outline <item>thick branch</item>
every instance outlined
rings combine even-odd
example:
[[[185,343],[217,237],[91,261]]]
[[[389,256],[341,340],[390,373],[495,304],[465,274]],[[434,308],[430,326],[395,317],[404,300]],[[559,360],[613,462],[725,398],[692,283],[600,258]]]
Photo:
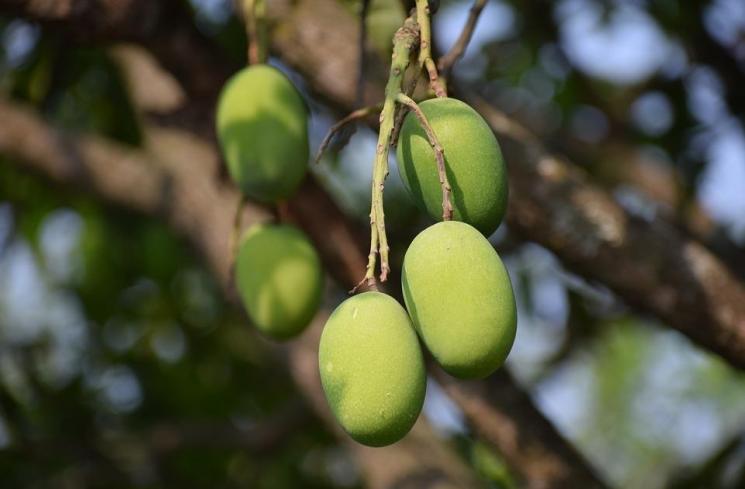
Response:
[[[507,462],[519,474],[530,474],[521,487],[528,489],[573,488],[591,489],[605,487],[587,467],[581,456],[568,444],[546,446],[545,440],[560,437],[555,428],[541,416],[526,394],[520,390],[507,372],[502,368],[483,382],[466,382],[458,380],[438,371],[438,379],[446,391],[463,410],[472,428],[478,436],[492,445],[504,456]]]
[[[572,269],[589,278],[607,285],[632,306],[655,315],[702,346],[720,355],[738,368],[745,368],[745,288],[713,254],[698,242],[684,235],[671,223],[659,218],[649,221],[628,213],[605,191],[590,182],[585,174],[576,167],[549,153],[523,129],[481,99],[472,98],[471,103],[487,120],[498,135],[509,162],[511,188],[508,222],[514,230],[552,250]]]
[[[132,39],[144,38],[152,34],[153,26],[160,21],[164,9],[170,6],[168,2],[151,2],[139,0],[109,0],[94,2],[87,0],[41,0],[37,1],[21,0],[4,0],[2,4],[3,12],[10,15],[28,17],[49,26],[55,26],[67,29],[71,26],[75,26],[76,37],[83,39],[118,38],[126,37]]]
[[[1,0],[0,5],[0,15],[19,16],[38,23],[44,27],[60,32],[72,40],[81,43],[108,41],[133,41],[143,45],[153,52],[166,69],[174,75],[190,98],[189,107],[181,107],[180,116],[187,121],[188,125],[205,133],[212,131],[212,120],[215,100],[224,81],[237,67],[230,66],[221,52],[205,37],[198,31],[184,2],[177,0],[96,0]]]

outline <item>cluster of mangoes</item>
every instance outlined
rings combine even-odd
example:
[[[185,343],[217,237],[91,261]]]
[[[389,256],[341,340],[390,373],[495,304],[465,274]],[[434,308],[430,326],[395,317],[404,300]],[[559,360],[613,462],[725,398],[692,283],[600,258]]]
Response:
[[[336,418],[352,438],[366,445],[382,446],[397,442],[411,429],[423,406],[426,384],[426,369],[416,333],[444,370],[458,378],[484,378],[503,364],[512,346],[516,332],[516,306],[509,276],[500,258],[486,237],[494,232],[503,218],[507,202],[506,171],[497,141],[485,121],[468,105],[455,99],[438,98],[424,102],[420,105],[444,149],[447,175],[451,184],[455,221],[439,222],[422,231],[409,246],[403,262],[402,287],[406,310],[390,296],[376,292],[368,292],[347,299],[331,315],[322,334],[319,352],[319,366],[323,387]],[[441,214],[441,189],[432,146],[416,118],[409,113],[403,124],[397,150],[400,173],[405,185],[419,206],[436,220]]]
[[[336,418],[351,437],[365,445],[382,446],[398,441],[410,430],[421,411],[426,390],[426,370],[418,336],[444,370],[459,378],[483,378],[502,365],[515,339],[516,309],[509,276],[497,253],[485,237],[493,233],[503,218],[507,203],[506,171],[496,139],[484,120],[468,105],[455,99],[439,98],[426,101],[420,105],[444,149],[447,175],[452,187],[453,221],[440,222],[427,228],[414,239],[406,253],[403,264],[402,285],[406,310],[393,298],[380,292],[367,292],[350,297],[335,309],[324,327],[319,348],[319,368],[324,391]],[[301,95],[282,73],[268,65],[256,65],[243,69],[228,81],[220,97],[217,112],[217,135],[231,176],[245,195],[260,202],[275,203],[292,195],[305,175],[308,157],[307,110]],[[310,323],[320,304],[324,276],[317,252],[299,229],[286,224],[260,224],[249,229],[241,238],[236,260],[236,283],[248,314],[260,331],[274,339],[288,339],[298,334]],[[402,126],[397,150],[400,175],[417,204],[435,220],[441,215],[442,195],[432,146],[416,118],[409,113]]]
[[[276,68],[263,64],[257,64],[243,69],[228,80],[219,98],[216,119],[218,137],[230,176],[247,197],[263,203],[276,203],[289,197],[295,192],[306,174],[309,151],[307,128],[308,113],[304,100],[290,81]],[[324,275],[318,254],[301,230],[291,225],[266,223],[251,227],[241,237],[236,258],[236,282],[242,301],[251,320],[262,333],[277,340],[284,340],[297,335],[310,323],[321,302]]]

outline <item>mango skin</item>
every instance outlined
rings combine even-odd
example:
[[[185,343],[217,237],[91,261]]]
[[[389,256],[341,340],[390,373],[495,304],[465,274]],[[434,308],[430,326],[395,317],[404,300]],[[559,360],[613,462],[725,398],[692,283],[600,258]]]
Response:
[[[513,344],[516,332],[517,316],[516,305],[509,275],[497,253],[480,232],[470,225],[455,221],[448,221],[435,224],[421,232],[412,242],[405,255],[402,273],[402,288],[407,309],[417,330],[426,346],[445,371],[458,378],[484,378],[503,364]]]
[[[242,238],[236,260],[236,282],[240,297],[250,319],[263,334],[276,340],[285,340],[300,334],[313,318],[319,307],[322,297],[324,278],[321,262],[316,250],[301,231],[290,225],[260,224],[249,229]]]
[[[309,153],[308,136],[308,113],[303,98],[288,79],[276,68],[266,65],[254,65],[241,70],[228,80],[219,97],[216,119],[217,135],[231,177],[245,195],[255,200],[266,203],[276,202],[287,198],[296,190],[306,173]]]
[[[324,392],[336,419],[353,439],[365,445],[377,447],[391,444],[403,438],[413,425],[422,409],[426,387],[425,365],[416,334],[404,309],[394,298],[378,292],[366,292],[347,299],[336,308],[325,325],[319,345],[319,369]]]
[[[491,235],[500,224],[506,211],[508,195],[507,172],[497,140],[489,126],[477,112],[464,102],[449,98],[436,98],[419,103],[444,150],[447,177],[452,187],[451,201],[454,208],[453,219],[470,224],[487,236]],[[436,220],[442,220],[442,193],[434,153],[425,133],[414,114],[410,112],[405,118],[398,143],[397,153],[399,173],[406,187],[419,207]]]

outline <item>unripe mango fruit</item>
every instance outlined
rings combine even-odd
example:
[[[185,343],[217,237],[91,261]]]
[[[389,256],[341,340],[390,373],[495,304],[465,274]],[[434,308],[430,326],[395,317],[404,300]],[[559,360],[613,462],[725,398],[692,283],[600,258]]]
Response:
[[[478,230],[467,224],[455,221],[445,221],[431,226],[420,233],[412,242],[405,255],[402,273],[402,288],[407,309],[417,330],[426,346],[446,372],[460,378],[484,378],[503,364],[514,342],[517,316],[515,300],[509,276],[496,251]]]
[[[416,334],[404,309],[394,298],[378,292],[366,292],[347,299],[336,308],[325,325],[319,345],[319,370],[325,395],[337,420],[353,439],[368,446],[384,446],[400,440],[413,426],[422,408],[426,389],[426,379],[423,358]]]
[[[470,224],[487,236],[493,233],[503,219],[507,204],[508,190],[506,169],[498,143],[490,127],[477,112],[464,102],[449,98],[436,98],[421,102],[420,107],[426,116],[444,150],[446,173],[452,188],[453,219]],[[405,118],[400,135],[397,151],[399,173],[405,185],[419,207],[428,213],[433,219],[440,220],[442,215],[442,192],[433,149],[423,129],[414,114],[410,112]]]
[[[309,153],[307,126],[308,113],[302,97],[288,79],[277,69],[268,65],[258,64],[243,69],[228,80],[220,95],[216,116],[217,134],[230,176],[247,197],[266,203],[275,202],[289,197],[298,187],[306,172]]]
[[[298,335],[310,323],[318,309],[322,296],[324,278],[320,259],[313,246],[301,231],[289,225],[260,224],[249,229],[242,238],[236,260],[236,283],[242,301],[249,317],[260,331],[273,339],[282,340]]]

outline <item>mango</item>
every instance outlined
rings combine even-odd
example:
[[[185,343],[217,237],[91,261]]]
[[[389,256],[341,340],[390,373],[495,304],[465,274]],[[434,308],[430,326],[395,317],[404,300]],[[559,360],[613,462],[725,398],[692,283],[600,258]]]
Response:
[[[405,303],[414,325],[426,346],[445,371],[458,378],[485,378],[503,364],[514,342],[517,318],[516,306],[509,275],[498,255],[487,239],[475,228],[465,223],[447,220],[428,227],[414,239],[405,254],[402,273],[402,286]]]
[[[218,140],[231,178],[248,197],[261,202],[270,203],[285,199],[296,190],[306,173],[309,153],[308,136],[308,113],[304,100],[289,80],[276,68],[266,65],[254,65],[243,69],[228,80],[219,97],[216,119]]]
[[[508,196],[507,173],[500,149],[492,130],[479,114],[466,103],[450,98],[438,98],[424,101],[420,105],[444,150],[447,175],[452,188],[451,202],[454,208],[453,219],[471,224],[488,237],[498,228],[505,214]],[[400,135],[397,151],[399,173],[406,187],[419,207],[436,220],[440,220],[442,215],[442,193],[433,149],[423,129],[414,114],[410,112],[405,118]]]
[[[385,446],[400,440],[413,426],[422,408],[426,389],[426,378],[423,358],[416,334],[404,309],[394,298],[378,292],[366,292],[347,299],[336,308],[325,325],[319,345],[319,369],[324,392],[333,413],[343,428],[355,441],[370,446]]]
[[[278,340],[288,339],[301,333],[313,318],[321,302],[324,280],[321,262],[314,247],[300,230],[289,225],[260,224],[249,229],[241,239],[236,260],[236,282],[240,297],[250,319],[261,332],[271,338]]]

